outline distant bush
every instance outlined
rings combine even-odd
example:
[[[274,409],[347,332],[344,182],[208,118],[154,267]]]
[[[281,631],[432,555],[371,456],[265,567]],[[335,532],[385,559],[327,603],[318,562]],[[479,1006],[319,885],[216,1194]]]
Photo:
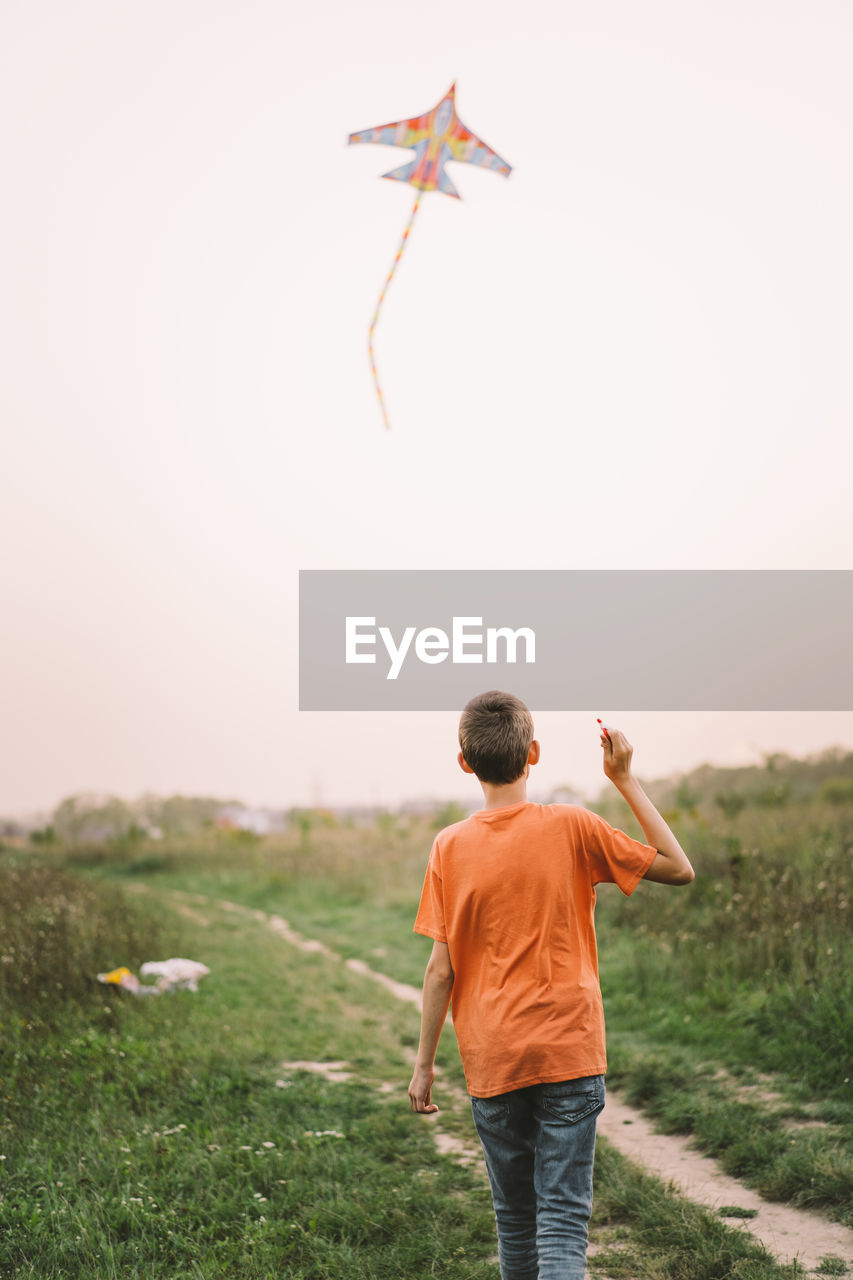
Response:
[[[765,788],[757,793],[755,798],[757,803],[766,808],[777,808],[786,805],[791,795],[791,787],[789,783],[784,783]]]
[[[690,811],[694,809],[699,803],[701,796],[699,792],[691,788],[686,778],[682,778],[674,794],[674,802],[678,809]]]
[[[840,776],[827,778],[821,785],[819,791],[819,799],[834,805],[853,802],[853,778]]]
[[[731,792],[729,793],[717,793],[715,796],[715,803],[727,818],[733,818],[737,816],[746,805],[746,800],[744,796],[738,793]]]
[[[32,844],[38,846],[51,846],[57,844],[57,839],[55,830],[53,826],[49,824],[42,828],[32,830],[29,834],[29,839]]]
[[[458,803],[453,800],[447,803],[436,812],[433,824],[436,829],[440,830],[446,827],[457,823],[463,820],[467,817],[467,811]]]

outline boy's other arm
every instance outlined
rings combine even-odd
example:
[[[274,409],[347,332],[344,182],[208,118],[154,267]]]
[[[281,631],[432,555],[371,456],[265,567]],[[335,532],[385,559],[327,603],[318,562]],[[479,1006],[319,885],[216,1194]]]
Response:
[[[431,955],[426,968],[424,980],[420,1039],[414,1073],[408,1089],[408,1094],[412,1111],[433,1114],[440,1109],[430,1101],[431,1089],[435,1077],[434,1060],[450,1002],[454,981],[454,972],[450,962],[449,949],[446,943],[434,941]]]
[[[684,885],[694,880],[695,873],[679,842],[668,825],[631,772],[632,748],[621,731],[611,728],[609,738],[602,732],[602,745],[604,749],[604,772],[627,801],[644,832],[647,842],[655,847],[657,854],[644,876],[645,880],[674,885]]]

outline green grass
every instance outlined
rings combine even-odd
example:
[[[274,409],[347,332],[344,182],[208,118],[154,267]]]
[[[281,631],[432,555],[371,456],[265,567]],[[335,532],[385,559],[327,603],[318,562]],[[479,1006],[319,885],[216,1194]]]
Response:
[[[0,1274],[11,1277],[111,1279],[115,1277],[291,1278],[295,1280],[420,1280],[428,1277],[497,1280],[494,1219],[484,1179],[436,1151],[429,1120],[411,1115],[405,1098],[418,1022],[416,1011],[327,957],[300,952],[248,918],[205,908],[211,923],[207,929],[167,909],[160,911],[160,951],[202,958],[212,969],[199,991],[141,1001],[93,982],[49,1016],[4,1018],[2,1037],[3,1102],[0,1177]],[[655,1276],[665,1280],[716,1280],[725,1276],[786,1280],[796,1271],[775,1266],[761,1248],[634,1169],[602,1141],[598,1157],[593,1238],[619,1233],[624,1245],[607,1274]],[[84,955],[92,930],[144,930],[156,905],[134,895],[121,901],[108,885],[82,885],[90,911],[79,935]],[[469,1109],[455,1099],[463,1078],[449,1028],[438,1058],[442,1126],[476,1143]],[[298,1059],[345,1060],[357,1078],[335,1084],[281,1065]]]
[[[2,1202],[0,1206],[0,1266],[4,1275],[37,1277],[190,1276],[394,1277],[492,1275],[493,1225],[489,1198],[470,1173],[437,1154],[428,1126],[409,1113],[405,1092],[410,1072],[401,1047],[399,1019],[407,1016],[371,985],[321,957],[304,955],[244,921],[217,920],[214,934],[168,916],[163,922],[166,951],[202,957],[214,971],[197,992],[137,1001],[115,989],[94,986],[88,999],[68,1008],[63,1021],[17,1020],[3,1025]],[[345,1059],[357,1070],[359,1081],[327,1083],[312,1074],[281,1072],[282,1060]],[[378,1090],[385,1080],[395,1087],[389,1095]]]
[[[828,1276],[843,1276],[847,1274],[849,1269],[844,1260],[834,1255],[826,1255],[821,1259],[817,1269],[818,1274]]]
[[[850,1081],[839,1068],[853,1057],[853,1031],[847,1011],[853,998],[853,975],[846,960],[853,840],[853,812],[834,812],[830,824],[824,809],[805,803],[784,815],[763,815],[761,825],[749,810],[739,818],[739,835],[726,834],[706,821],[687,823],[680,837],[693,856],[698,878],[685,894],[642,883],[630,900],[611,894],[602,897],[598,918],[603,988],[620,1023],[629,1030],[645,1027],[649,1038],[665,1044],[674,1040],[718,1053],[728,1065],[783,1072],[813,1094],[850,1100]]]
[[[853,1225],[849,1191],[853,1178],[850,1140],[853,1135],[849,1112],[832,1104],[822,1113],[821,1104],[803,1103],[797,1089],[778,1075],[769,1083],[751,1083],[755,1074],[736,1077],[720,1072],[717,1062],[697,1062],[691,1047],[674,1046],[665,1054],[659,1049],[650,1050],[643,1042],[625,1037],[610,1045],[608,1082],[621,1090],[626,1101],[645,1110],[664,1132],[694,1135],[698,1148],[717,1159],[724,1170],[769,1199],[786,1201],[800,1208],[825,1210],[840,1221]]]
[[[853,828],[852,806],[805,796],[785,808],[749,805],[732,817],[698,811],[673,822],[697,867],[697,880],[683,889],[641,883],[629,900],[607,884],[599,890],[597,921],[612,1083],[620,1083],[670,1131],[694,1134],[701,1146],[763,1194],[824,1210],[849,1222],[850,1137],[853,1132],[850,1081],[843,1065],[853,1060],[849,1008],[853,1002],[853,974],[844,962]],[[128,848],[43,852],[40,857],[124,884],[140,879],[153,889],[179,888],[281,914],[299,931],[414,986],[420,984],[431,943],[411,931],[434,827],[425,822],[390,818],[375,828],[355,828],[324,818],[282,837],[262,841],[223,833]],[[785,1107],[729,1093],[710,1079],[721,1070],[745,1084],[758,1072],[771,1073]],[[631,830],[633,820],[624,805],[609,818]],[[821,1121],[828,1127],[796,1131],[795,1122]]]
[[[776,1267],[745,1232],[726,1226],[719,1218],[668,1189],[664,1195],[659,1180],[638,1176],[635,1167],[609,1145],[600,1142],[596,1160],[596,1198],[593,1215],[594,1225],[623,1228],[615,1233],[617,1245],[596,1254],[590,1266],[594,1274],[600,1270],[613,1279],[682,1280],[700,1275],[709,1280],[763,1280],[771,1274],[792,1279],[804,1274],[798,1266]]]
[[[404,1095],[418,1029],[417,1012],[330,960],[300,953],[258,925],[210,905],[223,898],[285,917],[301,933],[413,985],[420,985],[430,944],[411,930],[435,825],[391,816],[369,829],[305,815],[291,834],[264,841],[226,833],[65,849],[55,843],[2,854],[0,980],[3,1002],[0,1155],[0,1274],[42,1276],[399,1276],[497,1276],[491,1206],[478,1178],[436,1155],[428,1130],[408,1116]],[[771,1196],[849,1220],[851,1108],[848,1077],[851,979],[844,962],[853,839],[853,805],[836,778],[819,776],[813,788],[760,778],[748,803],[735,805],[730,782],[718,807],[710,774],[704,799],[682,793],[680,813],[668,815],[698,869],[696,883],[683,889],[641,884],[630,900],[602,885],[596,917],[608,1027],[609,1079],[669,1131],[690,1134],[729,1171]],[[603,1142],[595,1213],[609,1274],[687,1278],[781,1276],[760,1254],[731,1254],[731,1227],[689,1208],[616,1158]],[[198,994],[136,1002],[91,981],[96,971],[173,953],[203,959],[213,970]],[[354,1065],[359,1083],[331,1085],[309,1076],[276,1090],[276,1063],[286,1058],[343,1058]],[[174,913],[173,889],[207,896],[208,931]],[[447,1130],[474,1140],[469,1113],[446,1089],[441,1119]],[[465,1088],[451,1033],[441,1042],[439,1083]],[[624,806],[607,818],[638,835]],[[339,1128],[347,1137],[308,1140],[307,1132]],[[656,1218],[656,1200],[667,1202],[673,1230]],[[397,1095],[379,1093],[382,1082],[396,1082]]]

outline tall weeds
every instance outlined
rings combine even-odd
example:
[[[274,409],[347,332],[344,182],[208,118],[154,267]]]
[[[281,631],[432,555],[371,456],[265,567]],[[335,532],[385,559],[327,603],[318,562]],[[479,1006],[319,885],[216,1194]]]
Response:
[[[146,959],[157,958],[159,931],[156,920],[136,902],[129,905],[125,896],[112,885],[94,885],[54,867],[14,864],[6,866],[0,879],[0,1004],[5,1010],[50,1025],[69,1004],[92,1001],[97,989],[96,973],[124,965],[133,968]]]

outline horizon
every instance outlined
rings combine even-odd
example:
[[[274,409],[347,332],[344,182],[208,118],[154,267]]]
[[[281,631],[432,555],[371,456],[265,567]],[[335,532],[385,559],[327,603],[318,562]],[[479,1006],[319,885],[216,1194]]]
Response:
[[[294,810],[313,811],[392,812],[416,805],[442,805],[454,803],[472,812],[481,806],[482,795],[473,779],[465,793],[411,792],[389,803],[347,799],[329,799],[317,804],[278,800],[246,799],[238,794],[176,791],[143,791],[130,795],[89,788],[62,795],[50,805],[16,812],[0,810],[0,822],[34,823],[50,817],[63,802],[76,798],[86,798],[97,804],[115,799],[133,809],[147,800],[162,801],[177,798],[237,806],[247,810],[286,814]],[[640,781],[652,788],[689,777],[698,771],[709,768],[716,772],[766,769],[768,759],[775,757],[795,763],[817,763],[834,755],[844,760],[853,753],[853,747],[839,743],[832,743],[801,753],[795,753],[779,749],[764,751],[759,759],[722,763],[709,759],[703,760],[688,768],[661,773],[636,774]],[[598,803],[610,792],[608,781],[602,774],[599,789],[582,788],[567,781],[540,786],[534,774],[528,783],[531,803],[548,803],[547,797],[562,790],[571,791],[583,801]]]

